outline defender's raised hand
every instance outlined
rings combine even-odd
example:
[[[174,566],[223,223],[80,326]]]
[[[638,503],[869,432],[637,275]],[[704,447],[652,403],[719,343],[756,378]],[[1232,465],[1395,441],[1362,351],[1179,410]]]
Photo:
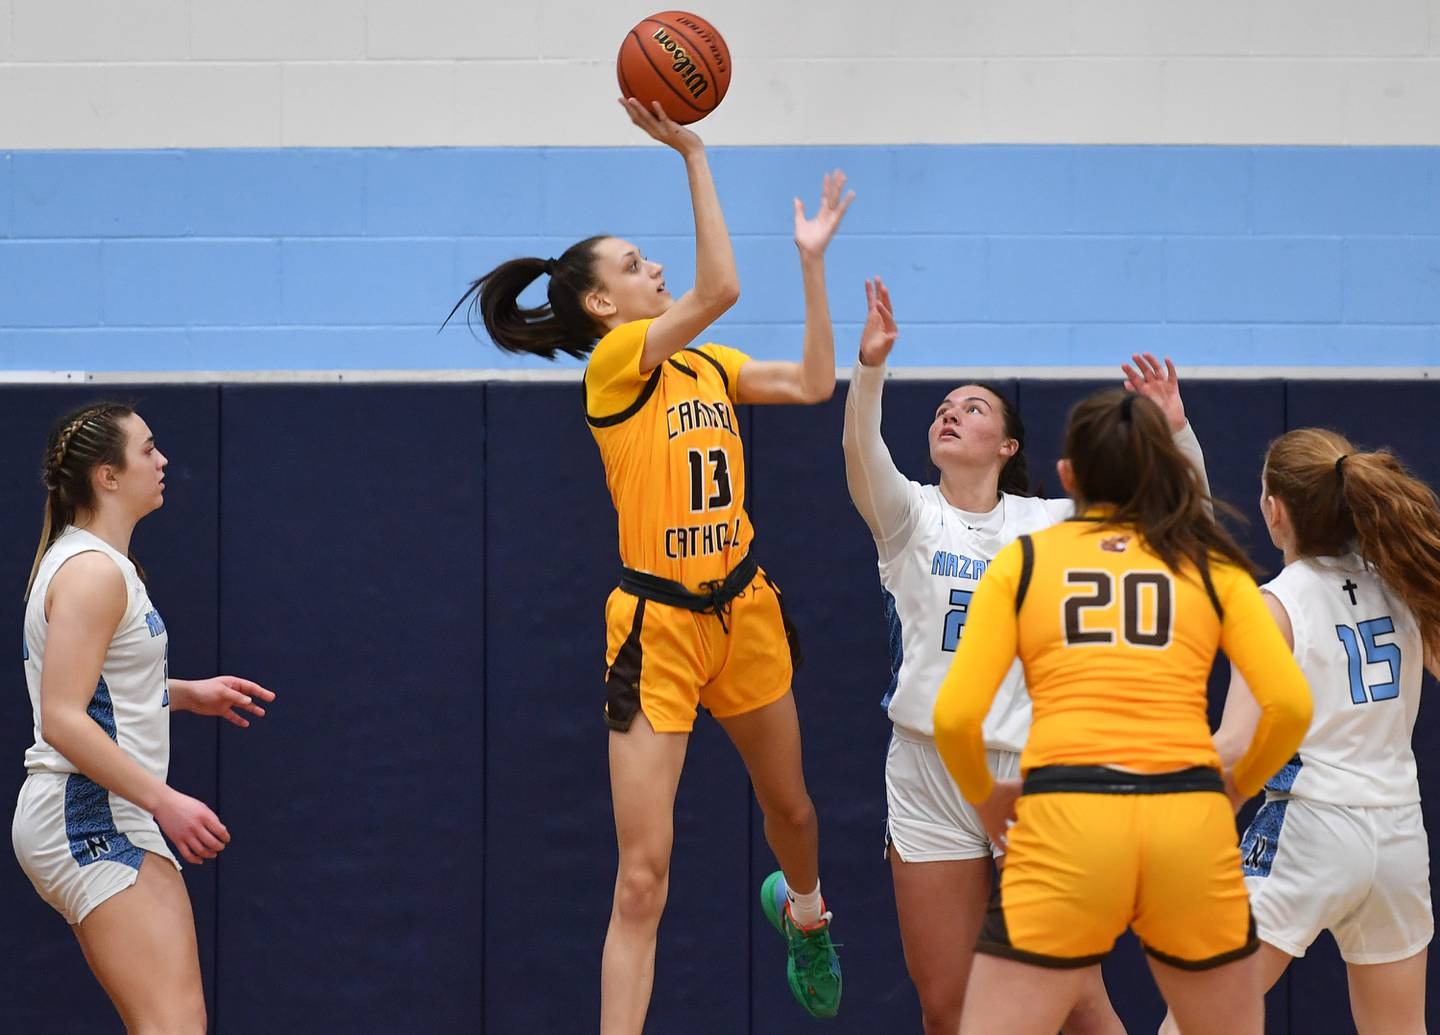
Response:
[[[1143,354],[1132,354],[1134,367],[1127,363],[1122,363],[1121,368],[1127,379],[1125,383],[1126,390],[1137,392],[1159,406],[1169,422],[1172,432],[1178,432],[1184,429],[1187,421],[1181,396],[1176,368],[1170,358],[1166,357],[1163,368],[1154,355],[1148,352]]]
[[[898,328],[894,320],[890,296],[880,277],[865,281],[867,305],[867,317],[862,333],[859,349],[860,362],[867,366],[875,366],[885,363],[898,336]]]
[[[817,257],[823,254],[855,196],[854,190],[844,193],[846,178],[842,170],[837,170],[824,176],[820,205],[814,217],[806,217],[803,203],[798,197],[794,199],[795,221],[795,242],[802,255],[808,257]]]

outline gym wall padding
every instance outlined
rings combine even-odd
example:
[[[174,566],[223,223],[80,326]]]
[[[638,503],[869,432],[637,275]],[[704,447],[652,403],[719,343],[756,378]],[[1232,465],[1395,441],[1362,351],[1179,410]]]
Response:
[[[224,743],[219,804],[235,840],[220,866],[218,1031],[263,1032],[473,1030],[478,1016],[484,868],[484,394],[477,386],[226,388],[221,419],[221,665],[268,683],[280,696],[263,722]]]
[[[249,731],[188,715],[175,718],[174,784],[214,805],[234,837],[218,864],[187,868],[214,1030],[229,1034],[317,1032],[593,1032],[598,1018],[599,961],[616,873],[602,689],[605,599],[616,576],[615,519],[574,382],[430,385],[137,387],[130,391],[170,459],[166,507],[140,525],[134,542],[172,636],[172,672],[185,676],[224,671],[261,680],[281,697]],[[846,970],[846,996],[834,1032],[918,1031],[919,1010],[905,974],[883,846],[885,720],[878,703],[889,672],[874,543],[847,497],[841,448],[844,384],[824,406],[742,409],[757,557],[783,589],[807,656],[795,679],[809,789],[819,811],[824,886]],[[757,884],[773,866],[739,760],[715,722],[699,717],[677,800],[672,878],[647,1032],[775,1033],[805,1019],[785,989],[783,947],[757,910]],[[1366,444],[1388,443],[1431,480],[1440,480],[1435,386],[1418,382],[1190,381],[1184,393],[1216,493],[1252,518],[1238,533],[1265,569],[1278,564],[1256,510],[1263,445],[1289,425],[1332,424]],[[70,935],[12,862],[0,864],[7,966],[0,980],[5,1030],[95,1031],[113,1020]],[[45,428],[64,409],[112,391],[30,386],[0,389],[0,471],[12,487],[0,516],[11,549],[0,559],[0,621],[17,633],[41,501],[37,475]],[[1343,966],[1326,937],[1269,998],[1268,1032],[1350,1032]],[[885,386],[884,431],[898,465],[910,477],[931,482],[925,434],[946,382],[893,380]],[[1009,381],[1027,424],[1032,470],[1053,494],[1063,416],[1087,384]],[[1137,946],[1127,938],[1104,968],[1112,997],[1131,1031],[1154,1030],[1162,1009]],[[0,711],[14,794],[31,725],[18,663]],[[1426,795],[1440,794],[1426,757],[1440,730],[1423,708],[1417,740]],[[1217,710],[1228,666],[1221,661],[1211,685]]]

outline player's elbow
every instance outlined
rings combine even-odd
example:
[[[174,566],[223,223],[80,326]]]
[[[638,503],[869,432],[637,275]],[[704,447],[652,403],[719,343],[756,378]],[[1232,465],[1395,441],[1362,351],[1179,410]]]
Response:
[[[804,383],[802,401],[807,404],[816,404],[825,402],[833,397],[836,381],[832,370],[827,377],[823,376]]]
[[[69,749],[71,745],[76,716],[73,709],[67,709],[64,705],[52,704],[42,695],[38,732],[48,745],[63,756],[70,758]],[[78,713],[88,721],[88,716]]]
[[[1307,684],[1303,683],[1278,697],[1270,706],[1271,720],[1275,735],[1297,749],[1311,723],[1313,712],[1313,701]]]
[[[707,310],[717,316],[729,310],[738,302],[740,295],[740,287],[738,279],[726,277],[716,283],[707,285],[702,289],[697,285],[696,293]]]
[[[1286,697],[1284,714],[1282,721],[1286,723],[1287,730],[1295,731],[1297,736],[1302,738],[1308,730],[1313,717],[1313,700],[1308,684],[1302,683],[1297,691]]]
[[[971,722],[964,709],[954,706],[953,702],[948,702],[943,694],[937,701],[933,714],[934,734],[937,744],[943,741],[947,745],[952,745],[963,741],[970,732]]]

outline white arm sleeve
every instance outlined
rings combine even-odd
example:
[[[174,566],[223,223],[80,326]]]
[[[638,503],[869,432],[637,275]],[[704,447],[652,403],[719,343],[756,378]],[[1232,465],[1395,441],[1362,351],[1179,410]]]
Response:
[[[1202,488],[1207,497],[1211,494],[1203,451],[1190,423],[1187,421],[1185,427],[1173,435],[1175,444],[1190,462],[1195,471]],[[1213,507],[1207,502],[1206,506],[1213,518]]]
[[[857,362],[848,388],[844,418],[843,443],[848,488],[853,502],[872,532],[882,562],[890,560],[910,539],[916,527],[915,509],[912,504],[912,483],[897,469],[881,435],[881,396],[886,370],[883,365],[871,367]]]

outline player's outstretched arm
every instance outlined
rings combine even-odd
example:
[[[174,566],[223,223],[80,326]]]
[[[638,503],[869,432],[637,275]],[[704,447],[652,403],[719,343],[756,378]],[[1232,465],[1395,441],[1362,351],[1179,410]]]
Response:
[[[881,436],[881,396],[885,373],[884,364],[898,336],[889,293],[880,278],[866,282],[867,318],[861,336],[858,359],[847,392],[842,439],[848,487],[854,505],[871,530],[883,561],[910,539],[914,526],[908,479],[897,468]]]
[[[649,109],[633,98],[621,100],[633,123],[657,141],[676,150],[685,161],[695,222],[696,272],[694,284],[668,310],[652,322],[646,335],[640,370],[648,372],[693,341],[738,300],[740,289],[734,254],[703,143],[695,132],[670,120],[657,101]]]
[[[1128,363],[1121,363],[1126,389],[1146,397],[1158,405],[1169,422],[1175,442],[1190,462],[1199,480],[1200,486],[1207,498],[1207,506],[1213,517],[1213,507],[1209,503],[1210,489],[1203,451],[1185,413],[1177,371],[1172,360],[1166,356],[1163,367],[1156,356],[1148,352],[1143,354],[1132,354],[1133,367]]]
[[[801,362],[750,360],[740,369],[737,398],[743,403],[818,403],[831,397],[835,384],[834,342],[825,277],[824,254],[854,196],[854,191],[845,192],[846,175],[838,169],[824,177],[820,205],[814,217],[807,217],[801,199],[794,199],[796,245],[799,252],[805,296],[806,318]]]

